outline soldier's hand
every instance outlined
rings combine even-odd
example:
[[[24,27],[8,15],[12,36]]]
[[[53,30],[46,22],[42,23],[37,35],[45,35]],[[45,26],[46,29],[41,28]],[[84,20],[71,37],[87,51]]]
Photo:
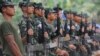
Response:
[[[31,28],[29,29],[28,30],[28,35],[33,35],[34,33],[33,29]]]
[[[22,42],[25,44],[27,44],[27,41],[26,37],[22,37]]]
[[[87,52],[87,50],[85,46],[83,45],[82,45],[78,47],[82,50],[81,51]]]
[[[59,56],[69,56],[68,52],[64,50],[58,49],[55,51],[57,52],[55,53]]]
[[[69,47],[71,49],[77,49],[75,48],[77,47],[72,44],[70,44]]]
[[[44,32],[44,37],[48,39],[48,37],[49,37],[47,32]]]

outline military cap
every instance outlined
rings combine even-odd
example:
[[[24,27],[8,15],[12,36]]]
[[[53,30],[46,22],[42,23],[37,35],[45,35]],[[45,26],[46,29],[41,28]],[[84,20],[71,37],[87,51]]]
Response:
[[[13,1],[11,0],[0,0],[0,6],[3,6],[14,5]]]
[[[33,7],[36,7],[36,2],[33,2]]]
[[[53,8],[57,13],[59,10],[62,10],[62,8],[58,6]]]
[[[78,13],[75,11],[71,11],[71,14],[76,15]]]
[[[69,11],[65,10],[64,11],[63,13],[64,15],[69,14]]]
[[[56,11],[50,8],[46,8],[45,11],[45,16],[46,18],[48,14],[51,13],[56,13]]]
[[[88,18],[88,15],[86,13],[80,13],[82,14],[77,14],[75,15],[83,18]]]
[[[66,16],[66,14],[71,14],[76,15],[78,13],[74,11],[70,11],[64,10],[63,14]]]
[[[83,15],[84,18],[88,18],[89,17],[85,12]]]
[[[76,16],[83,17],[81,16],[83,15],[78,13],[76,14],[74,15]]]
[[[66,18],[66,14],[69,14],[69,11],[65,10],[64,9],[63,13]]]
[[[29,1],[31,0],[24,0],[21,2],[19,2],[19,7],[26,6],[33,6],[34,3],[32,2]]]
[[[0,0],[0,12],[2,12],[1,8],[5,6],[14,6],[15,4],[11,1],[13,0]]]
[[[36,3],[35,6],[35,8],[40,9],[44,9],[43,5],[41,4],[43,3]]]

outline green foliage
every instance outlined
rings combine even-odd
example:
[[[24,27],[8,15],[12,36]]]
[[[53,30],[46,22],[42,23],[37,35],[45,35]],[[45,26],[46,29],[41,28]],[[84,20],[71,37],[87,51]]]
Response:
[[[58,4],[60,4],[60,8],[61,7],[64,9],[71,10],[69,9],[79,12],[87,12],[91,14],[95,12],[95,13],[99,14],[97,13],[100,12],[100,0],[31,0],[33,3],[33,1],[39,3],[37,2],[42,2],[44,6],[44,7],[48,7],[52,8]],[[23,1],[21,0],[14,0],[14,4],[15,2],[17,5],[15,8],[16,8],[16,13],[14,17],[14,21],[17,23],[20,19],[20,17],[22,14],[20,8],[19,9],[18,4],[20,1]]]

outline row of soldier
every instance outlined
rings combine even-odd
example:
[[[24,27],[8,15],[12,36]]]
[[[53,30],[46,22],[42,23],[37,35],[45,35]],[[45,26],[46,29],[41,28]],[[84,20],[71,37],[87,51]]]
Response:
[[[82,14],[84,13],[77,14],[76,12],[70,11],[64,11],[64,13],[63,13],[66,18],[66,20],[62,20],[61,17],[60,12],[63,10],[59,7],[56,7],[52,9],[50,8],[46,8],[45,10],[41,3],[35,3],[31,2],[28,0],[24,0],[18,4],[23,14],[20,18],[19,23],[17,28],[12,21],[12,15],[13,17],[15,12],[14,5],[11,0],[4,0],[0,2],[1,3],[0,8],[1,8],[0,11],[3,16],[3,21],[0,26],[0,40],[3,47],[3,56],[91,56],[92,52],[92,51],[100,49],[99,48],[99,42],[95,40],[94,34],[95,36],[96,32],[95,34],[95,27],[96,29],[95,23],[88,23],[87,18],[88,18],[87,14]],[[20,38],[18,34],[22,35],[21,36],[21,38]],[[18,30],[19,27],[19,32]]]

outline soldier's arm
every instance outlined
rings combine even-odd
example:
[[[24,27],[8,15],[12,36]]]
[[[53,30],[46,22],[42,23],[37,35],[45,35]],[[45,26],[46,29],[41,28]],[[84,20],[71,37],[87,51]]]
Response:
[[[13,56],[22,56],[22,55],[19,48],[14,39],[14,36],[12,35],[7,35],[4,37],[8,44],[12,53],[13,53]]]
[[[29,28],[31,29],[28,29],[28,35],[31,36],[35,33],[34,32],[33,29]],[[27,44],[27,39],[24,33],[24,37],[21,37],[23,43],[26,44]]]
[[[22,55],[18,46],[16,43],[14,38],[15,38],[12,31],[12,27],[10,23],[6,22],[5,22],[1,24],[1,29],[3,38],[4,38],[7,43],[5,44],[8,44],[9,47],[11,52],[12,52],[13,56],[22,56]]]

